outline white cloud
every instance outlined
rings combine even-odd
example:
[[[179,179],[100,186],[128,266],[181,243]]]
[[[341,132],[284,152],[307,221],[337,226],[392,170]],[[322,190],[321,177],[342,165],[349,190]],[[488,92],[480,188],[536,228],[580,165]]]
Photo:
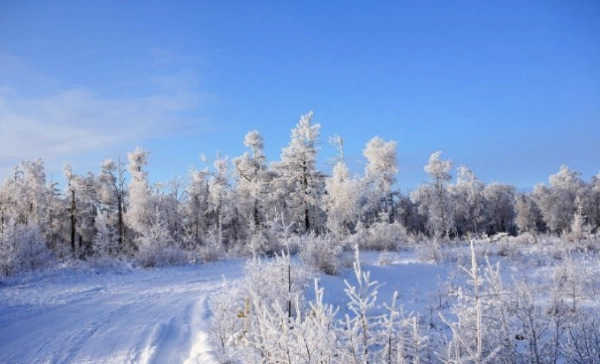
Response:
[[[192,93],[157,93],[149,96],[131,97],[107,97],[82,89],[70,89],[48,96],[33,98],[19,98],[17,91],[0,85],[0,175],[4,175],[8,168],[23,160],[29,160],[40,157],[49,164],[61,164],[71,158],[103,150],[109,151],[117,146],[126,144],[131,148],[144,139],[168,135],[184,127],[187,121],[182,115],[199,107],[201,101],[200,97]]]

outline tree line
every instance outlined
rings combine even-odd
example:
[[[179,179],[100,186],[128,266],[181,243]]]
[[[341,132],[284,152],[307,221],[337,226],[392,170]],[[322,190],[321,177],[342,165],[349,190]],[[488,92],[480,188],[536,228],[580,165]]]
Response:
[[[537,185],[530,194],[518,192],[514,186],[498,183],[484,184],[468,167],[458,166],[455,183],[452,179],[453,164],[439,152],[433,153],[424,168],[430,180],[408,194],[401,193],[395,185],[398,168],[395,142],[375,137],[368,142],[363,152],[366,162],[364,176],[352,175],[344,160],[343,139],[336,137],[330,139],[339,151],[330,176],[316,168],[321,125],[313,122],[313,112],[301,116],[292,132],[289,145],[282,149],[280,160],[269,162],[264,153],[264,140],[257,130],[249,132],[242,141],[249,151],[232,159],[217,153],[211,168],[189,171],[187,178],[176,177],[165,183],[151,183],[148,174],[149,152],[139,148],[127,155],[127,162],[105,160],[97,173],[75,174],[69,164],[63,168],[67,186],[61,191],[56,183],[48,183],[42,159],[18,163],[0,187],[0,224],[2,256],[18,251],[20,242],[13,241],[27,232],[57,256],[81,259],[96,255],[127,256],[144,256],[148,265],[153,265],[157,256],[177,256],[178,252],[206,247],[223,251],[268,253],[276,247],[276,240],[295,234],[327,235],[341,242],[376,225],[391,225],[411,234],[443,239],[474,235],[505,233],[565,233],[582,234],[596,232],[600,223],[600,173],[586,183],[580,173],[565,166],[549,178],[549,185]],[[5,234],[13,230],[12,239]]]

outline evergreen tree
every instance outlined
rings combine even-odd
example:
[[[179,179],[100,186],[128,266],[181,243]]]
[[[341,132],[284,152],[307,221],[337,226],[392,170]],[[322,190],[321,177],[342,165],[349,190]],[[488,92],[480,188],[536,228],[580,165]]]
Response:
[[[128,158],[129,162],[128,167],[131,178],[129,186],[129,196],[128,207],[124,215],[126,224],[134,232],[133,240],[137,239],[149,229],[152,223],[151,216],[154,212],[154,205],[147,173],[144,169],[148,162],[149,152],[138,147],[134,152],[128,153]]]
[[[283,209],[294,223],[296,231],[300,233],[313,231],[317,231],[320,227],[318,218],[321,213],[319,205],[323,189],[323,176],[316,168],[320,124],[312,124],[313,112],[301,116],[297,126],[292,130],[290,144],[282,150],[281,161],[273,165],[277,175],[276,187],[281,188],[280,192],[287,196],[283,202]]]

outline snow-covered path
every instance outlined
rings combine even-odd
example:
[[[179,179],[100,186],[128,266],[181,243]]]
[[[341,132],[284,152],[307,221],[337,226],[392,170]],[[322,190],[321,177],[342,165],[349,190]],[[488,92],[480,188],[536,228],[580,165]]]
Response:
[[[178,267],[141,271],[129,271],[124,274],[108,273],[94,274],[86,273],[60,272],[45,278],[26,283],[0,288],[0,363],[198,363],[211,362],[206,343],[209,310],[207,301],[211,294],[222,287],[223,275],[229,280],[238,278],[241,274],[243,265],[239,260],[195,266]]]

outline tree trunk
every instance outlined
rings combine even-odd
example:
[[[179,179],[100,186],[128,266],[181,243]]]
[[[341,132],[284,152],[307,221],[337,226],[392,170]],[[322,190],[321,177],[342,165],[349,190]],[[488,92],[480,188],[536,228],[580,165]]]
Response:
[[[75,190],[71,188],[71,197],[72,197],[70,214],[71,230],[71,243],[73,258],[77,258],[76,234],[76,215],[75,217],[76,207]]]
[[[304,198],[304,215],[305,231],[307,234],[310,230],[309,205],[308,207],[308,181],[307,170],[306,161],[304,161],[303,164],[303,176]]]
[[[123,211],[122,192],[118,192],[117,196],[118,210],[118,237],[119,249],[123,250],[124,236],[124,230]]]

